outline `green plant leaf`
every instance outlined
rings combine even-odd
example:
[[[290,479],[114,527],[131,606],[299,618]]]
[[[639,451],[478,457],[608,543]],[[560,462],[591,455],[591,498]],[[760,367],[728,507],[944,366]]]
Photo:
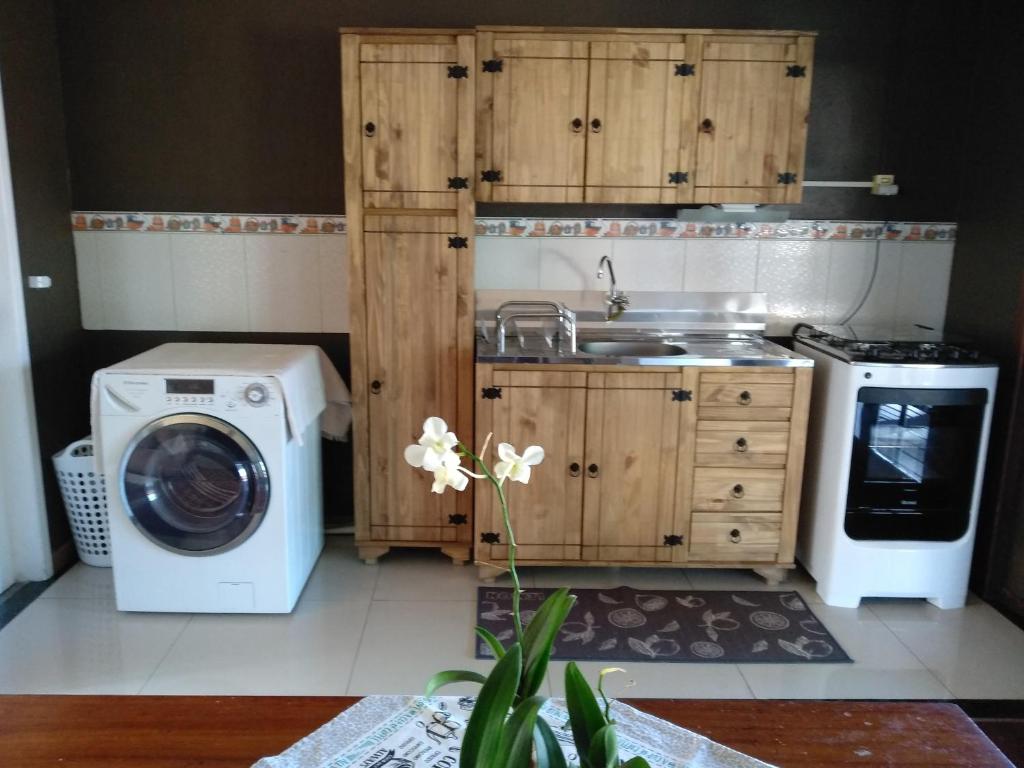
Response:
[[[429,697],[439,688],[446,685],[458,682],[473,682],[481,684],[486,683],[486,677],[479,673],[467,670],[449,670],[436,673],[431,677],[427,684],[424,695]]]
[[[505,654],[505,649],[499,640],[488,629],[478,625],[475,629],[476,634],[485,641],[492,651],[496,659],[501,659]]]
[[[591,768],[618,768],[618,762],[617,742],[614,725],[608,724],[601,728],[597,733],[593,735],[588,754]]]
[[[460,768],[488,768],[497,757],[497,747],[502,734],[502,728],[514,699],[522,670],[522,648],[515,642],[495,665],[482,687],[465,732],[460,759]]]
[[[565,673],[565,694],[574,740],[583,768],[589,768],[590,764],[589,757],[591,744],[597,733],[607,724],[591,688],[575,662],[568,662]]]
[[[533,749],[535,726],[539,711],[546,699],[542,696],[533,696],[521,702],[513,711],[503,728],[497,752],[498,759],[491,764],[505,768],[529,768]]]
[[[524,699],[535,694],[543,683],[555,638],[576,600],[575,596],[569,595],[567,588],[561,588],[547,598],[537,611],[524,633],[523,647],[524,657],[524,671],[518,694]]]
[[[536,751],[536,758],[537,768],[567,768],[563,752],[551,727],[541,716],[536,719],[534,738]]]
[[[642,757],[636,756],[622,764],[621,768],[650,768],[649,763]]]

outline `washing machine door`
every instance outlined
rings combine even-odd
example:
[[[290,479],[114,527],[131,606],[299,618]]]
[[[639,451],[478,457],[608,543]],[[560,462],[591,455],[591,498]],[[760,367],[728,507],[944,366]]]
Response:
[[[126,449],[120,473],[121,489],[126,509],[135,526],[154,543],[168,550],[188,555],[205,555],[223,552],[239,545],[255,532],[265,516],[270,498],[270,483],[267,468],[256,446],[234,426],[218,418],[201,414],[178,414],[153,421],[138,433]]]

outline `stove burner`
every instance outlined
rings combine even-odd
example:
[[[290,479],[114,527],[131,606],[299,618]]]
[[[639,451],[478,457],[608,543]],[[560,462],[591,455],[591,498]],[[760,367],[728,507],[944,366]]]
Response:
[[[931,341],[863,341],[846,339],[830,333],[816,329],[813,333],[799,338],[826,344],[837,350],[850,362],[874,362],[944,364],[959,363],[963,364],[978,361],[981,357],[977,350],[965,348],[951,343]]]

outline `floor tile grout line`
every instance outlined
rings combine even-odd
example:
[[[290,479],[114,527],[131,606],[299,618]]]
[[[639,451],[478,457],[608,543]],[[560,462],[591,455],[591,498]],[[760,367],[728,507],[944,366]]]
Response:
[[[345,686],[345,695],[351,695],[351,688],[355,671],[357,667],[362,650],[366,632],[374,605],[375,601],[371,595],[371,600],[367,606],[355,651],[353,656]],[[376,587],[375,582],[374,592]]]
[[[153,668],[142,685],[134,694],[141,696],[142,692],[151,681],[159,669],[169,656],[174,648],[180,640],[185,631],[191,624],[197,614],[190,614],[188,618],[183,624],[181,628],[163,655]]]
[[[744,673],[739,662],[733,665],[736,669],[751,695],[751,698],[756,700],[761,699],[754,690],[752,685]]]
[[[933,669],[922,659],[918,655],[909,644],[905,642],[885,620],[884,616],[879,615],[868,605],[863,605],[870,613],[918,662],[931,676],[938,684],[941,688],[949,693],[951,698],[956,699],[956,694],[947,686]]]

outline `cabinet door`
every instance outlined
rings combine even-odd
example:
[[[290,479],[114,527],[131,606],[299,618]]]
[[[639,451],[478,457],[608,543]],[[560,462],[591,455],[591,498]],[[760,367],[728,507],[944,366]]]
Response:
[[[450,77],[450,67],[471,66],[471,61],[458,62],[456,43],[385,43],[363,42],[360,46],[360,127],[362,134],[363,199],[366,208],[426,208],[451,209],[455,207],[456,193],[448,181],[459,176],[458,168],[460,88],[471,88],[468,77]],[[471,135],[461,139],[471,141]]]
[[[491,71],[479,74],[478,99],[484,112],[480,125],[481,143],[478,200],[513,202],[583,202],[585,146],[587,134],[585,128],[587,89],[587,42],[541,39],[493,39],[493,49],[487,50],[487,37],[485,33],[477,57],[492,62]]]
[[[705,37],[698,130],[695,202],[736,202],[769,203],[796,202],[800,201],[807,111],[809,103],[811,50],[810,38],[770,37],[766,38],[714,37]]]
[[[692,463],[694,403],[678,395],[685,374],[591,374],[587,406],[583,560],[666,562],[683,559],[685,546],[667,546],[682,544],[690,526],[686,471]]]
[[[529,484],[509,482],[503,486],[510,506],[519,560],[578,560],[580,556],[584,475],[583,461],[586,391],[584,373],[537,372],[496,372],[478,383],[490,395],[477,401],[477,445],[481,446],[488,432],[494,432],[488,464],[496,460],[496,442],[510,442],[521,452],[529,445],[540,445],[545,451],[544,461],[533,469]],[[489,547],[490,560],[500,562],[507,558],[507,538],[497,494],[489,484],[481,483],[476,490],[477,551],[486,546],[480,535],[497,533],[501,541]]]
[[[369,413],[370,495],[370,538],[375,540],[456,541],[458,532],[448,516],[456,513],[456,493],[450,490],[440,495],[430,493],[432,475],[405,464],[403,449],[418,438],[425,417],[439,415],[455,430],[457,414],[457,261],[464,250],[449,248],[449,237],[456,235],[455,216],[367,217],[364,237],[366,288],[366,340]]]
[[[697,43],[641,42],[592,42],[590,46],[589,111],[587,120],[586,197],[587,202],[658,203],[683,203],[691,201],[696,136],[691,127],[696,123],[699,62],[686,58],[689,49],[699,56],[701,46]]]

